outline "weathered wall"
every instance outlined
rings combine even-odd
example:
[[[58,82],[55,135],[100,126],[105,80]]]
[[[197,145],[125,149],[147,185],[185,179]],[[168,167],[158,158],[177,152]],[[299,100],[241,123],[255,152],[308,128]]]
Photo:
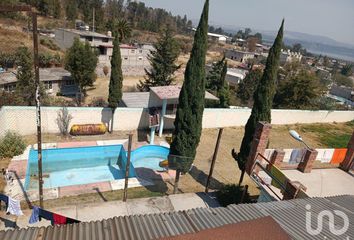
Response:
[[[272,124],[316,123],[337,122],[345,122],[354,120],[354,111],[311,111],[289,110],[272,110]],[[0,110],[0,136],[9,130],[16,131],[23,135],[36,134],[36,118],[35,107],[2,107]],[[224,127],[241,126],[245,125],[249,117],[250,113],[250,109],[205,109],[203,120],[203,128],[217,128]],[[114,130],[128,130],[143,129],[148,127],[148,115],[147,111],[141,108],[119,108],[115,111],[114,120]],[[112,117],[111,109],[105,108],[67,108],[73,117],[71,124],[108,123]],[[58,133],[58,128],[56,122],[57,114],[60,109],[59,107],[42,107],[42,129],[43,133]],[[173,120],[166,120],[165,125],[166,129],[173,129]]]

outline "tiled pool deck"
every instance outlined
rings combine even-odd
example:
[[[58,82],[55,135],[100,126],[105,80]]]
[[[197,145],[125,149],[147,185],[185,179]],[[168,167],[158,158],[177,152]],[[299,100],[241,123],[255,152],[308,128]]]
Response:
[[[29,153],[31,148],[37,149],[36,144],[32,146],[28,146],[22,155],[16,156],[13,158],[8,167],[8,171],[14,173],[16,179],[7,183],[6,194],[18,200],[24,200],[27,198],[31,201],[38,200],[38,190],[32,190],[24,191],[24,186],[26,174],[27,164],[29,157]],[[60,198],[64,196],[70,196],[88,193],[93,193],[124,189],[124,179],[118,179],[120,180],[107,181],[87,184],[67,186],[48,189],[44,189],[44,193],[45,199],[51,199]],[[150,170],[152,171],[136,171],[137,177],[129,179],[129,188],[152,185],[154,180],[165,180],[163,181],[174,179],[175,175],[175,171],[170,170],[167,172],[159,172]],[[123,144],[126,150],[128,143],[126,138],[121,140],[112,140],[96,141],[76,142],[46,143],[42,145],[42,149],[63,148],[84,147],[97,146],[101,146]],[[138,143],[133,143],[132,150],[148,144],[147,142],[136,142]]]

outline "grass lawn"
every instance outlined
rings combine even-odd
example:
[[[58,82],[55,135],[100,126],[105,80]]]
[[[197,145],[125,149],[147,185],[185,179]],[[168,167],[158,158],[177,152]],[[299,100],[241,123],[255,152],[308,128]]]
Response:
[[[354,128],[354,121],[353,121],[343,124],[330,124],[332,125],[324,124],[308,125],[304,125],[300,127],[301,131],[311,133],[316,135],[318,140],[324,145],[335,148],[346,148],[352,134],[352,132]]]
[[[85,204],[102,202],[113,201],[119,201],[123,199],[123,190],[116,190],[118,191],[113,191],[98,193],[100,194],[94,193],[78,195],[78,196],[63,197],[59,199],[45,200],[44,205],[45,208],[54,208],[73,205],[86,203]],[[146,188],[142,187],[132,188],[128,189],[128,199],[140,198],[157,197],[164,196],[166,193],[155,191],[151,191]],[[21,203],[21,208],[25,209],[29,208],[25,201]],[[39,201],[36,201],[31,204],[39,206]]]

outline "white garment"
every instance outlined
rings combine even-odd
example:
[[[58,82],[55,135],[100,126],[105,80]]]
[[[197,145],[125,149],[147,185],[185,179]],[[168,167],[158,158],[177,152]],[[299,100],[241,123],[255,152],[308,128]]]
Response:
[[[21,201],[13,199],[10,197],[8,197],[8,204],[7,213],[11,213],[10,214],[18,216],[23,215],[23,213],[21,209],[20,202]]]

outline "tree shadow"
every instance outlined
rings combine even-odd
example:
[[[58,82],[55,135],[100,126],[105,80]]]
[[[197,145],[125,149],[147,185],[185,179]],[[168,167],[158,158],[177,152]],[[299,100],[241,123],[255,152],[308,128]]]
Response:
[[[216,208],[221,206],[217,200],[216,198],[216,194],[214,192],[210,193],[199,192],[195,194],[198,195],[208,206],[208,207],[212,208]]]
[[[29,198],[25,189],[17,173],[15,172],[13,172],[20,187],[28,207],[31,208],[32,208],[32,203]]]
[[[163,179],[161,175],[157,174],[154,170],[147,168],[142,168],[136,168],[134,169],[138,180],[142,180],[141,182],[144,187],[148,190],[152,192],[156,192],[165,193],[169,190],[168,189],[166,182]],[[144,181],[146,181],[152,183],[154,184],[152,185],[150,184],[144,185]]]
[[[1,220],[4,224],[6,228],[18,228],[18,226],[16,222],[6,219],[2,217],[0,217],[0,222]]]
[[[208,175],[202,171],[200,170],[195,166],[193,166],[189,173],[196,181],[205,187],[207,182]],[[211,176],[209,187],[209,189],[216,190],[221,189],[224,185],[223,183],[212,177]]]
[[[148,131],[141,129],[137,131],[137,136],[138,142],[146,142],[148,139]]]

